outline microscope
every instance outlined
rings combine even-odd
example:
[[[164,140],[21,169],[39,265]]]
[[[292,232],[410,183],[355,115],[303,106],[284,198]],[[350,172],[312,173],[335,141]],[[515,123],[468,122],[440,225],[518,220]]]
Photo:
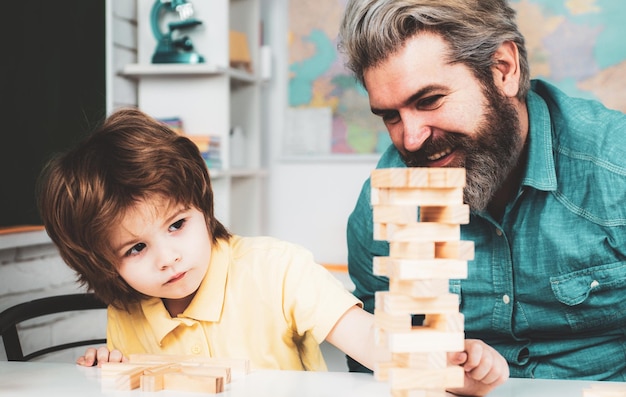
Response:
[[[190,38],[182,33],[186,30],[191,29],[203,23],[193,17],[194,12],[192,4],[184,0],[156,0],[151,10],[151,26],[153,34],[157,41],[157,46],[152,58],[152,63],[204,63],[204,57],[194,51],[194,47]],[[171,22],[167,23],[168,31],[164,33],[161,29],[161,19],[164,18],[167,12],[175,12],[178,16],[178,21]]]

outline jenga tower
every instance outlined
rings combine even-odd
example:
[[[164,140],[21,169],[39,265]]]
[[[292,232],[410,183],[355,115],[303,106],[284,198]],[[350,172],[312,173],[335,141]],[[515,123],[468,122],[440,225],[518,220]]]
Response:
[[[445,397],[447,388],[463,387],[464,371],[461,366],[447,366],[447,352],[464,351],[464,321],[459,309],[458,295],[449,292],[449,280],[467,278],[467,261],[473,259],[474,246],[472,241],[460,241],[460,225],[469,223],[469,206],[463,203],[463,188],[465,184],[465,168],[392,168],[373,170],[371,177],[373,215],[375,240],[388,240],[390,245],[390,257],[374,257],[374,274],[389,277],[389,291],[377,291],[375,301],[375,318],[377,330],[377,365],[374,372],[376,379],[389,381],[393,397]],[[414,316],[425,316],[422,325],[412,325]]]

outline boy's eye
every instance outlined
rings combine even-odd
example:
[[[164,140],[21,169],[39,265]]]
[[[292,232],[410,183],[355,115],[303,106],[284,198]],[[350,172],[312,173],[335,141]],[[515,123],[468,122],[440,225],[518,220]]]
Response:
[[[130,249],[126,252],[126,256],[129,256],[136,255],[142,251],[144,248],[145,250],[146,244],[144,243],[139,243],[135,245]]]
[[[185,219],[181,219],[174,223],[169,227],[170,231],[174,231],[178,230],[182,228],[185,222]]]

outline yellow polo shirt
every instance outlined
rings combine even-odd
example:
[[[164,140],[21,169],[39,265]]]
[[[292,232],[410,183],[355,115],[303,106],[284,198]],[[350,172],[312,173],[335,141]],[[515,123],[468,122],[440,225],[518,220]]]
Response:
[[[319,345],[349,307],[362,304],[332,274],[315,262],[311,253],[300,246],[268,237],[246,237],[234,236],[228,241],[220,240],[213,248],[209,267],[196,295],[186,310],[175,318],[170,317],[160,298],[148,299],[132,306],[129,312],[109,307],[107,333],[108,349],[119,349],[125,356],[137,353],[199,355],[222,358],[247,358],[252,368],[295,370],[327,370]]]

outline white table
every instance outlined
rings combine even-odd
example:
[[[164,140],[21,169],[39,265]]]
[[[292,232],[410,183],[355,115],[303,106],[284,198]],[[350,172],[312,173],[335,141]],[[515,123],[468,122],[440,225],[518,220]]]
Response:
[[[255,371],[246,375],[234,375],[232,382],[225,387],[225,391],[216,396],[223,397],[332,397],[385,397],[390,395],[389,387],[386,383],[377,381],[369,374],[338,372],[268,371]],[[94,396],[162,397],[185,396],[199,396],[204,394],[172,391],[163,391],[152,393],[138,391],[120,391],[102,390],[100,380],[100,370],[96,368],[86,368],[71,364],[29,362],[25,363],[0,361],[0,396],[30,396],[34,397],[77,396],[85,397]],[[566,381],[519,379],[510,379],[507,383],[496,389],[489,397],[582,397],[582,390],[593,383],[586,381]],[[624,388],[626,396],[626,382]]]

